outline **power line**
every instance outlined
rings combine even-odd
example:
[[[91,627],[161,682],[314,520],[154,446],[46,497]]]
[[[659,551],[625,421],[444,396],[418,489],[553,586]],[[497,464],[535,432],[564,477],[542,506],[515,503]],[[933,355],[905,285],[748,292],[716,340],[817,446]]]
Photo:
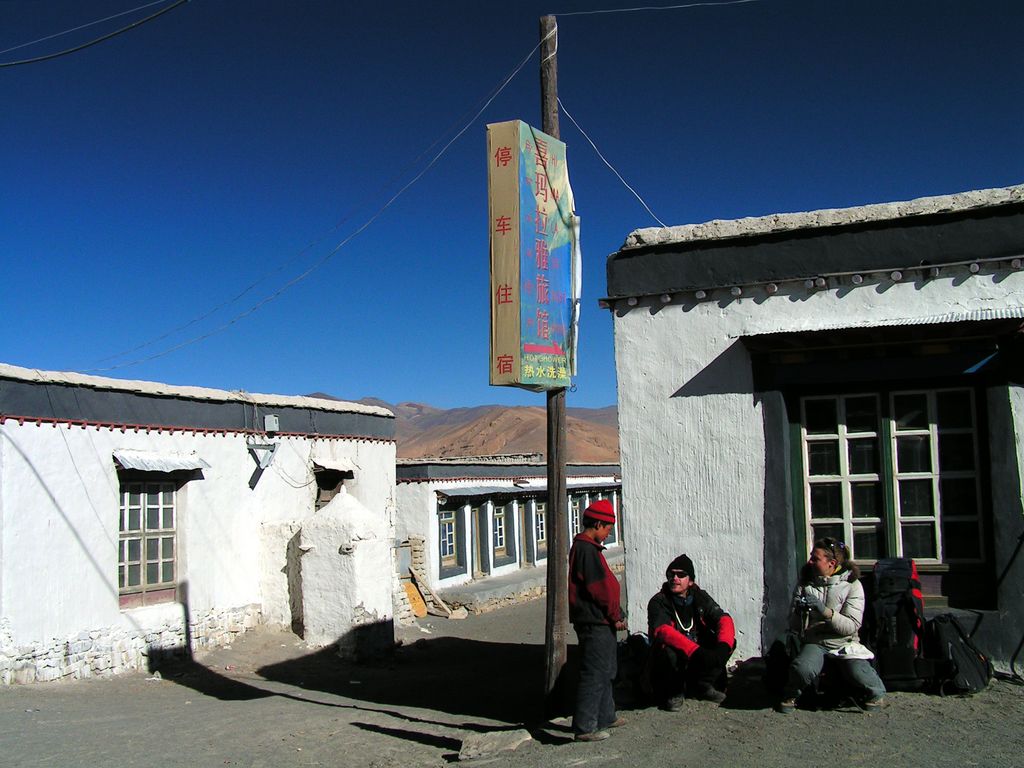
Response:
[[[0,68],[4,68],[46,61],[74,53],[98,44],[144,24],[184,4],[190,0],[177,0],[177,2],[150,15],[112,32],[77,46],[53,53],[37,57],[9,62],[0,62]],[[29,45],[35,43],[28,43],[23,45],[15,46],[15,49]],[[93,22],[83,26],[90,26],[98,22]],[[49,37],[61,36],[64,32]],[[151,6],[141,6],[138,10]]]
[[[264,273],[232,298],[173,328],[157,336],[132,347],[96,360],[94,366],[129,355],[156,344],[207,319],[221,310],[237,302],[261,283],[280,272],[314,247],[321,240],[329,234],[336,231],[356,215],[358,207],[350,211],[327,232],[315,239],[277,267]],[[481,111],[490,103],[532,56],[532,53],[519,65],[509,78],[495,86],[491,91],[466,110],[428,146],[384,183],[380,185],[370,198],[375,198],[382,193],[410,170],[415,167],[448,135],[472,115]],[[93,368],[87,370],[94,371],[112,370],[115,368]]]
[[[635,12],[673,10],[694,8],[738,5],[759,2],[761,0],[726,0],[722,2],[699,2],[666,6],[649,6],[583,11],[560,13],[554,15],[558,17]]]
[[[309,268],[283,285],[277,290],[221,325],[204,334],[183,341],[155,354],[107,367],[89,369],[85,372],[105,372],[127,367],[161,358],[183,348],[207,339],[227,329],[277,298],[324,265],[346,245],[370,226],[403,194],[423,177],[461,136],[470,128],[493,101],[515,77],[550,35],[538,42],[534,47],[501,83],[484,102],[472,117],[434,156],[427,165],[389,199],[365,222]]]
[[[153,2],[94,21],[31,41],[14,46],[0,51],[0,55],[16,50],[27,47],[90,27],[122,16],[129,15],[153,6],[167,2],[167,0],[155,0]]]
[[[600,151],[594,142],[564,106],[560,98],[558,98],[558,104],[562,110],[583,136],[590,144],[598,156],[620,181],[637,199],[648,213],[663,227],[667,226],[650,208],[644,200],[625,180],[622,176],[611,164]]]

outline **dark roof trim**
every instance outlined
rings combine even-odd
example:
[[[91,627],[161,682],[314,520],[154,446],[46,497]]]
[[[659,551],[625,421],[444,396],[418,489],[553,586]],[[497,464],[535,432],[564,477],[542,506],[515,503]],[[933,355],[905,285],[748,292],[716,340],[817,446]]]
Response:
[[[208,401],[64,384],[0,378],[0,418],[41,423],[68,423],[126,429],[156,429],[176,431],[262,433],[265,415],[277,415],[279,420],[278,435],[317,436],[393,441],[395,436],[395,419],[381,408],[381,415],[369,413],[322,410],[310,407],[294,407],[235,401]]]
[[[1000,206],[834,226],[771,232],[735,238],[699,240],[634,247],[613,253],[607,260],[608,298],[614,299],[806,279],[824,275],[864,273],[968,263],[972,261],[1006,259],[1024,255],[1024,203],[1016,202]]]
[[[547,478],[546,465],[500,465],[486,464],[476,465],[427,463],[416,465],[401,464],[396,467],[396,478],[398,483],[461,479],[472,480],[501,480],[521,478]],[[566,469],[567,477],[577,478],[610,475],[618,476],[621,472],[619,464],[567,464]]]

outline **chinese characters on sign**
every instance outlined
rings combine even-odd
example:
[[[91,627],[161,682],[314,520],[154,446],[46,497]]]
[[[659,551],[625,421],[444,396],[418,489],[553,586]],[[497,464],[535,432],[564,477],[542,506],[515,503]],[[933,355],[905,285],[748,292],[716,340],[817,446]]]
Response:
[[[491,308],[490,381],[491,385],[511,385],[540,390],[569,387],[575,364],[575,310],[579,300],[577,229],[563,143],[517,120],[488,125],[488,162]]]

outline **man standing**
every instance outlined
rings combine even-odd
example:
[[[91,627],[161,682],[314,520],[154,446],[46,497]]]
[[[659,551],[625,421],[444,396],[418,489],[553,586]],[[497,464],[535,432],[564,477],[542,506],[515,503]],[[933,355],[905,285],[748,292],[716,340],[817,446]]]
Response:
[[[570,618],[578,638],[580,670],[573,724],[574,740],[588,742],[606,739],[610,736],[606,729],[623,725],[625,720],[616,716],[612,687],[617,668],[617,631],[627,629],[620,603],[620,588],[603,555],[603,543],[613,528],[615,521],[614,508],[609,500],[598,500],[585,509],[582,524],[584,529],[575,537],[569,553],[568,589]]]
[[[663,709],[677,711],[682,708],[686,695],[716,703],[724,702],[725,694],[719,689],[725,685],[727,661],[735,649],[735,629],[733,620],[712,597],[695,583],[693,562],[685,553],[672,560],[666,570],[666,580],[661,589],[648,603],[648,625],[652,648],[649,670],[654,693]]]

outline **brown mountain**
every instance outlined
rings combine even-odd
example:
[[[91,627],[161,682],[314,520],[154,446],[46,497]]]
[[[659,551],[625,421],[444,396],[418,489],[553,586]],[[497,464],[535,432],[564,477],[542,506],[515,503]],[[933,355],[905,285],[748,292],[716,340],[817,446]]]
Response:
[[[358,402],[386,407],[396,414],[397,456],[404,458],[473,456],[515,453],[546,453],[546,410],[541,407],[514,407],[491,405],[467,408],[441,409],[424,404],[409,402],[393,404],[374,398],[364,398]],[[583,462],[619,462],[617,416],[614,405],[603,408],[567,408],[567,460]]]

